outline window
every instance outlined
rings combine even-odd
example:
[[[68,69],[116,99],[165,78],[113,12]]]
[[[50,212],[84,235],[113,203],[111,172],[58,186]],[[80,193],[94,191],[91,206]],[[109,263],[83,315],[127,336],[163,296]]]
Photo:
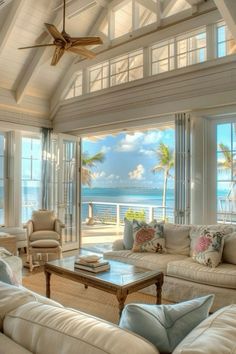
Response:
[[[218,124],[217,127],[217,191],[217,220],[221,222],[236,222],[236,123],[225,123],[223,124]]]
[[[118,5],[118,7],[113,10],[114,31],[114,38],[116,38],[121,36],[129,32],[131,32],[132,28],[132,1],[126,1]]]
[[[110,87],[109,86],[109,62],[105,62],[98,65],[89,68],[89,91],[92,92],[106,88]]]
[[[158,74],[164,72],[169,71],[174,69],[174,40],[171,40],[163,42],[154,45],[151,47],[151,51],[152,69],[152,75]]]
[[[143,50],[141,49],[118,57],[109,61],[103,63],[89,68],[89,88],[90,92],[91,92],[128,82],[143,78]]]
[[[4,182],[5,172],[4,174],[5,168],[5,137],[3,133],[0,133],[0,225],[3,225],[4,223],[5,216],[4,207]]]
[[[41,205],[41,159],[42,151],[41,140],[38,138],[27,137],[23,136],[22,139],[22,157],[21,188],[22,210],[22,223],[30,219],[33,210],[39,209]]]
[[[191,33],[185,34],[187,35],[177,37],[176,41],[177,49],[177,67],[180,68],[206,61],[206,31],[205,29],[201,29],[199,30]]]
[[[140,50],[125,55],[112,60],[111,59],[110,66],[110,86],[113,86],[121,84],[126,82],[133,81],[139,79],[143,77],[143,52],[144,51]]]
[[[234,41],[232,36],[229,30],[225,24],[225,23],[222,22],[217,24],[217,56],[219,57],[223,57],[231,54],[236,53],[236,42]]]
[[[78,73],[76,79],[73,84],[66,97],[66,99],[73,98],[71,97],[76,97],[82,95],[82,71]]]
[[[136,3],[136,8],[135,6],[136,14],[136,18],[138,18],[138,26],[136,27],[140,28],[151,24],[157,21],[157,16],[156,12],[157,8],[156,1],[150,0],[148,0],[147,5],[143,3],[145,2],[139,3],[137,0]]]

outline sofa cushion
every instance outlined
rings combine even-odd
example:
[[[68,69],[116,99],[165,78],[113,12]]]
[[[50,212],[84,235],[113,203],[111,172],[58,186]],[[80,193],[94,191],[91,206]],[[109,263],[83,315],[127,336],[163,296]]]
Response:
[[[48,239],[59,240],[60,236],[57,232],[49,230],[44,230],[40,231],[37,231],[33,232],[30,236],[30,241],[35,241],[44,239]]]
[[[4,334],[0,333],[0,353],[3,354],[31,354],[31,352],[30,352],[6,336]]]
[[[9,265],[11,269],[18,284],[21,284],[22,282],[22,262],[21,258],[20,258],[16,256],[7,255],[3,256],[4,261]]]
[[[217,268],[210,268],[195,262],[190,258],[180,261],[174,261],[169,263],[167,267],[167,276],[175,277],[202,284],[210,285],[220,287],[227,288],[236,289],[236,268],[233,264],[224,263],[220,264]]]
[[[168,224],[164,224],[164,235],[166,242],[166,247],[167,253],[173,254],[177,254],[189,256],[190,250],[190,237],[189,235],[191,226],[187,225],[170,224],[166,223]]]
[[[56,248],[60,246],[59,242],[55,240],[46,239],[44,240],[39,240],[31,242],[30,247],[35,248]]]
[[[169,305],[157,305],[135,304],[128,304],[123,311],[120,322],[119,327],[130,330],[144,337],[156,346],[161,352],[170,353],[189,332],[208,316],[214,298],[214,294],[206,296],[177,304]]]
[[[55,215],[53,211],[45,210],[40,210],[36,211],[33,211],[32,215],[33,227],[33,231],[46,230],[52,230],[54,229],[55,219]]]
[[[124,230],[123,241],[125,249],[132,249],[134,241],[133,234],[133,222],[125,218],[124,221]]]
[[[192,257],[195,246],[197,240],[204,230],[206,230],[206,229],[212,232],[216,232],[217,231],[222,232],[226,235],[227,235],[235,231],[236,231],[236,230],[235,226],[227,224],[216,224],[214,225],[192,225],[190,231],[190,257],[191,255]]]
[[[224,354],[232,354],[236,353],[236,305],[230,305],[219,310],[210,316],[202,322],[186,336],[182,342],[177,346],[173,353],[174,354],[217,354],[215,353]]]
[[[226,236],[224,241],[223,256],[222,254],[223,261],[228,263],[235,264],[236,266],[236,232],[235,232]]]
[[[140,337],[121,329],[117,326],[75,310],[56,307],[40,304],[36,302],[31,302],[19,307],[6,315],[4,322],[4,332],[7,336],[33,353],[42,354],[48,353],[53,354],[63,354],[67,353],[74,354],[82,353],[91,354],[118,354],[122,353],[131,354],[135,353],[142,354],[155,354],[159,353],[154,346]]]
[[[224,241],[224,237],[225,235],[223,231],[214,231],[207,229],[201,231],[199,237],[195,240],[195,244],[193,250],[193,254],[192,256],[194,260],[201,264],[214,268],[220,264],[222,256]]]
[[[142,221],[142,222],[136,221],[138,220],[133,220],[133,234],[134,242],[132,250],[134,252],[146,252],[161,253],[165,252],[165,241],[163,231],[163,223],[159,223],[155,220],[154,220],[148,224]]]
[[[146,268],[153,270],[159,270],[165,274],[166,274],[167,268],[167,264],[171,261],[187,259],[188,257],[180,255],[149,253],[141,252],[133,253],[132,251],[128,250],[125,250],[121,251],[112,251],[104,253],[104,258],[109,259],[120,261],[131,264],[141,267]]]

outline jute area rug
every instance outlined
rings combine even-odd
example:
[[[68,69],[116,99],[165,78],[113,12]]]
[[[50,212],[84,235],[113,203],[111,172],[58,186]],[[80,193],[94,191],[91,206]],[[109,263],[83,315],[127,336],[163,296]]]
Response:
[[[56,301],[57,301],[66,307],[70,307],[87,313],[114,323],[118,323],[119,319],[118,303],[115,296],[91,287],[85,289],[84,285],[53,275],[51,277],[51,298]],[[43,272],[36,272],[38,273],[28,274],[23,277],[23,285],[27,288],[41,295],[45,295],[45,276]],[[155,304],[156,297],[138,292],[128,295],[126,300],[126,304],[131,302],[140,303]]]

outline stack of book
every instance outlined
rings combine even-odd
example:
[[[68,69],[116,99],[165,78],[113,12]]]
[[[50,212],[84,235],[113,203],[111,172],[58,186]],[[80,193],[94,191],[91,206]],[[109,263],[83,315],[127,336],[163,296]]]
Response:
[[[75,263],[74,265],[75,269],[85,270],[90,272],[97,273],[106,271],[110,269],[110,266],[108,261],[106,261],[95,255],[91,255],[89,256],[81,256],[75,259]]]

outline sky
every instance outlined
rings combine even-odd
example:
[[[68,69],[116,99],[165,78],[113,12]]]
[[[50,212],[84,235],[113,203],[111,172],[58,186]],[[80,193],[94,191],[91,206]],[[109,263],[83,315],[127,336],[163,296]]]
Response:
[[[127,133],[123,132],[113,136],[109,135],[98,140],[94,141],[87,139],[83,139],[82,145],[83,153],[88,153],[89,155],[93,155],[101,151],[105,153],[105,161],[102,163],[98,163],[96,168],[93,169],[94,178],[92,183],[92,187],[130,187],[153,188],[162,188],[163,184],[163,173],[155,174],[151,170],[158,162],[155,151],[161,141],[166,144],[172,149],[174,149],[174,129],[160,130],[154,129],[146,131],[136,131],[133,133]],[[173,179],[169,181],[169,187],[173,187]]]

